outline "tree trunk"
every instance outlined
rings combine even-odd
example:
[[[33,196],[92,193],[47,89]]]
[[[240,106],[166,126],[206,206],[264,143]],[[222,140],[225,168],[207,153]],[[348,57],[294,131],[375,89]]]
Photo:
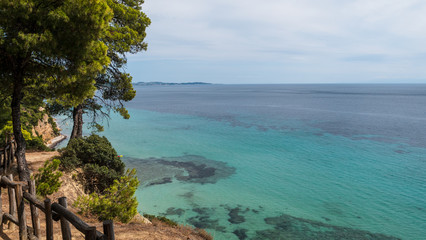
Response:
[[[30,181],[30,171],[29,171],[25,155],[26,147],[26,143],[22,133],[21,124],[21,101],[23,97],[22,89],[24,84],[23,77],[22,73],[17,72],[14,77],[14,82],[11,107],[12,109],[12,114],[13,130],[14,136],[17,146],[16,152],[15,154],[17,161],[19,177],[20,181]]]
[[[81,104],[79,105],[73,109],[73,127],[71,135],[70,140],[76,138],[80,138],[82,137],[83,121],[83,105]]]

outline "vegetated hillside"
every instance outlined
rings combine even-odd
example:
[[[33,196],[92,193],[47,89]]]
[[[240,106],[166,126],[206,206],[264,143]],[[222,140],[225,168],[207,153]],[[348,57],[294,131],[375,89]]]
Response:
[[[114,222],[114,226],[117,240],[128,240],[151,239],[166,240],[175,240],[188,239],[195,240],[212,239],[212,237],[203,230],[181,225],[171,226],[156,219],[150,221],[138,214],[129,224],[123,224],[118,222]],[[82,185],[74,179],[75,173],[64,174],[61,178],[62,184],[58,192],[48,196],[53,201],[57,201],[58,198],[63,196],[67,197],[69,208],[78,215],[77,210],[72,207],[73,202],[80,196],[85,194]],[[27,159],[31,171],[35,172],[43,165],[45,161],[59,155],[59,152],[33,152],[27,154]],[[4,234],[0,235],[4,239],[18,239],[18,230],[16,226],[14,229],[9,229],[4,224]],[[98,230],[102,230],[102,222],[100,222],[94,217],[84,217],[79,215],[79,217],[91,225],[96,226]],[[62,239],[59,222],[54,222],[55,239]],[[72,228],[73,239],[84,239],[84,236],[74,228]],[[41,218],[41,223],[42,237],[45,233],[44,214],[40,214]],[[8,203],[6,199],[5,193],[3,193],[3,211],[8,211]],[[29,214],[27,214],[27,223],[31,223]],[[25,206],[28,208],[26,213],[29,213],[29,206]]]

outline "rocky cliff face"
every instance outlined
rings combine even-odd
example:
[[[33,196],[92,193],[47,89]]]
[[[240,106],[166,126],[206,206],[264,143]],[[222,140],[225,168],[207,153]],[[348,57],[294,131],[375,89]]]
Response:
[[[33,136],[41,136],[45,144],[50,144],[50,141],[59,135],[55,133],[54,126],[53,127],[51,123],[49,123],[49,116],[46,114],[44,114],[42,119],[39,120],[37,125],[33,127],[32,132]],[[60,130],[59,127],[58,130]]]

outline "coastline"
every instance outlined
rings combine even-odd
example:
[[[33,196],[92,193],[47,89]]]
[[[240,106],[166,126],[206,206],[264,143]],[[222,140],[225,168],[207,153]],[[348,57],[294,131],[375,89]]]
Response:
[[[58,136],[50,140],[49,141],[46,145],[48,147],[53,149],[54,148],[60,143],[66,139],[67,139],[67,136],[61,134],[61,135]]]

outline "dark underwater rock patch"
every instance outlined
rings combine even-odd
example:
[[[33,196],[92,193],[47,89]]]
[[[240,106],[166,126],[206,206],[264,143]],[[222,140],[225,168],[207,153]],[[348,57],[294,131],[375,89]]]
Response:
[[[185,210],[180,208],[177,208],[171,207],[167,209],[166,212],[161,214],[162,215],[170,216],[172,215],[176,215],[180,217],[181,216],[185,213]]]
[[[172,166],[178,168],[185,169],[188,174],[187,176],[183,175],[177,175],[176,178],[181,181],[190,181],[194,182],[207,183],[208,181],[204,182],[202,179],[211,177],[215,175],[215,173],[216,169],[212,167],[209,167],[205,164],[197,164],[193,162],[184,162],[174,161],[158,160],[158,163],[165,165]]]
[[[250,210],[247,209],[243,211],[241,211],[240,207],[238,207],[230,209],[228,214],[229,218],[228,221],[233,224],[238,224],[242,223],[246,221],[244,216],[240,215],[240,212],[245,213]]]
[[[256,231],[256,235],[251,239],[288,239],[309,240],[313,239],[330,240],[350,240],[354,239],[361,240],[396,240],[400,238],[389,236],[383,234],[373,233],[366,231],[337,226],[332,225],[316,221],[294,217],[284,214],[277,217],[269,217],[264,219],[266,223],[273,226],[273,229],[268,229]]]
[[[224,162],[209,159],[196,155],[185,155],[178,157],[150,158],[145,159],[125,158],[126,165],[131,168],[136,168],[138,171],[138,175],[143,181],[142,185],[149,186],[171,183],[174,179],[181,182],[197,183],[202,184],[213,184],[222,179],[227,178],[235,173],[236,169]]]
[[[193,217],[187,219],[187,222],[194,226],[195,227],[205,229],[213,229],[217,231],[224,232],[226,232],[226,227],[222,226],[219,225],[219,220],[210,217],[215,215],[216,208],[197,207],[192,209],[193,212],[197,213],[197,215]]]
[[[173,182],[171,178],[169,177],[164,177],[164,178],[154,181],[148,184],[147,186],[159,185],[164,184],[171,183]]]
[[[239,240],[243,240],[247,239],[248,235],[247,237],[247,231],[249,230],[245,229],[235,229],[237,230],[233,231],[233,234],[237,236]]]
[[[187,192],[185,193],[180,195],[178,195],[187,199],[192,199],[194,197],[194,193],[192,192]]]

